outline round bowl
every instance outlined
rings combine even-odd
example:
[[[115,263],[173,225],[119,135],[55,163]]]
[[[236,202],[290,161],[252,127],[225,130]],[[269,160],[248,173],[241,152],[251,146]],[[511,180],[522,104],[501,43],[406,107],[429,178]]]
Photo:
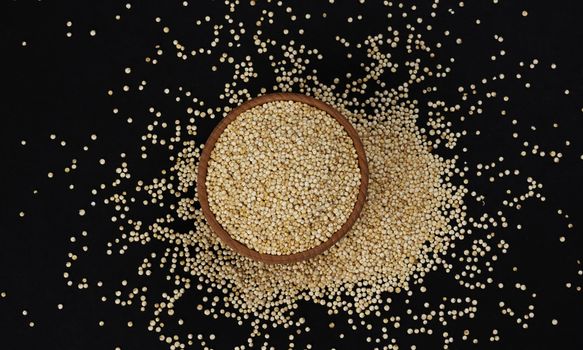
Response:
[[[240,105],[228,113],[226,117],[222,119],[209,136],[205,144],[199,161],[197,179],[197,193],[203,214],[213,232],[227,245],[238,253],[258,261],[270,264],[299,262],[319,255],[340,240],[350,229],[358,218],[363,207],[365,201],[369,178],[368,166],[364,149],[361,141],[356,131],[347,119],[336,109],[321,101],[305,95],[293,93],[273,93],[254,98]],[[229,123],[242,113],[256,106],[275,101],[293,101],[307,104],[326,112],[340,123],[351,138],[357,153],[361,179],[358,195],[351,213],[345,223],[325,241],[307,250],[287,255],[276,255],[261,253],[249,248],[236,240],[222,227],[209,207],[206,180],[208,164],[212,151],[216,142]]]

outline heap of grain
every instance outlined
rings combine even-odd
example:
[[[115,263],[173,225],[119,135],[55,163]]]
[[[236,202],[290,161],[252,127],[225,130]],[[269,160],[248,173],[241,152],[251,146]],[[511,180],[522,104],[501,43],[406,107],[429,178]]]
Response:
[[[369,163],[370,178],[367,200],[359,219],[345,237],[323,254],[310,260],[290,265],[267,265],[239,255],[220,243],[207,225],[201,212],[194,208],[195,201],[183,201],[181,210],[196,221],[195,232],[184,245],[186,270],[194,276],[204,276],[204,280],[225,293],[224,304],[239,310],[234,316],[249,313],[275,321],[283,321],[299,300],[310,300],[326,304],[329,309],[353,310],[364,315],[377,307],[381,293],[409,287],[410,282],[424,279],[424,275],[437,265],[442,264],[441,256],[454,240],[462,237],[465,212],[462,198],[466,192],[466,188],[453,185],[444,179],[454,176],[455,160],[445,160],[433,153],[415,122],[418,117],[414,108],[398,105],[384,107],[377,116],[355,115],[344,108],[343,104],[334,105],[353,121],[363,143]],[[181,161],[176,164],[186,170],[191,168],[187,162]],[[191,177],[187,176],[183,179],[186,186]],[[190,149],[191,156],[195,156],[197,149]]]

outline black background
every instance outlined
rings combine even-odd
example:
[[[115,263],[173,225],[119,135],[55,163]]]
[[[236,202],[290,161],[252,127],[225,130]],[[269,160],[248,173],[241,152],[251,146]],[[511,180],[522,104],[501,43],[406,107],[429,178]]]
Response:
[[[129,79],[133,86],[142,79],[159,88],[184,86],[205,100],[216,101],[216,92],[231,72],[204,73],[191,63],[166,64],[151,70],[144,62],[144,55],[153,56],[153,47],[166,41],[154,19],[158,15],[191,45],[208,39],[203,36],[189,36],[193,18],[217,17],[223,7],[215,1],[195,1],[184,9],[178,1],[134,3],[130,12],[118,1],[5,1],[0,12],[2,52],[2,113],[0,129],[1,174],[0,247],[0,291],[7,291],[8,297],[0,300],[0,349],[110,349],[167,348],[145,329],[149,318],[132,307],[122,307],[99,301],[104,292],[93,286],[87,290],[67,287],[62,276],[70,247],[69,237],[85,229],[90,232],[88,243],[93,258],[83,260],[73,280],[96,275],[106,283],[126,279],[131,283],[140,254],[130,252],[122,258],[105,258],[103,244],[116,235],[114,226],[106,222],[107,210],[98,206],[81,219],[77,214],[78,208],[87,208],[96,184],[110,182],[120,152],[136,151],[141,129],[141,115],[150,104],[164,107],[169,119],[185,117],[170,97],[147,93],[125,97],[107,97],[107,89],[117,89]],[[496,278],[509,286],[519,281],[528,284],[529,292],[537,292],[535,316],[525,331],[508,319],[500,316],[496,306],[499,300],[524,300],[509,289],[480,292],[478,318],[467,323],[453,324],[446,329],[457,337],[466,326],[483,333],[477,346],[457,340],[450,348],[503,349],[583,349],[582,294],[565,288],[566,281],[580,286],[583,280],[577,273],[576,259],[583,259],[580,201],[583,190],[582,142],[583,120],[583,55],[581,51],[583,2],[562,0],[553,2],[533,1],[503,1],[497,6],[485,1],[465,5],[464,14],[447,18],[449,27],[464,37],[463,51],[453,46],[450,54],[457,58],[456,73],[444,84],[459,87],[495,71],[516,72],[519,60],[540,59],[542,68],[531,71],[521,84],[507,82],[505,86],[513,100],[511,112],[520,122],[517,130],[528,140],[546,149],[571,141],[559,166],[547,158],[519,157],[507,126],[494,120],[481,126],[481,138],[469,137],[462,142],[471,148],[466,160],[470,163],[498,154],[544,184],[544,192],[549,199],[545,205],[533,205],[513,216],[524,228],[503,237],[511,243],[511,251],[497,267]],[[311,322],[312,333],[295,343],[299,349],[308,341],[317,349],[330,348],[344,349],[372,347],[363,340],[369,333],[346,331],[344,340],[337,339],[338,329],[344,327],[345,316],[328,316],[322,308],[303,304],[301,313]],[[197,314],[194,308],[200,296],[186,297],[177,308],[191,333],[217,333],[216,349],[231,348],[244,340],[249,328],[237,327],[226,321],[212,321]],[[440,271],[427,278],[428,300],[460,295],[454,282]],[[343,24],[313,21],[304,28],[320,33],[312,38],[315,47],[334,46],[326,40]],[[342,13],[363,13],[371,25],[349,33],[355,39],[373,31],[376,13],[358,10],[357,5],[339,0],[333,10]],[[509,60],[493,63],[481,52],[493,52],[488,44],[493,33],[504,34]],[[329,81],[339,72],[358,68],[358,60],[347,63],[323,64],[318,67],[320,80]],[[418,349],[440,348],[440,339],[400,336],[400,345],[416,344]],[[156,174],[166,160],[161,154],[160,166],[144,165],[135,158],[127,161],[142,174]],[[328,6],[325,2],[292,2],[299,13]],[[555,214],[558,207],[568,211],[575,228],[568,232],[567,221]],[[111,115],[114,107],[132,115],[136,122],[128,127],[124,117]],[[163,277],[149,280],[150,292],[165,289]],[[61,171],[76,157],[80,169],[67,176]],[[495,327],[503,337],[501,343],[489,343],[487,337]],[[405,308],[403,295],[394,295],[392,308]],[[274,333],[276,348],[285,348],[283,334]],[[65,37],[67,20],[73,21],[73,38]],[[201,141],[212,130],[212,121],[201,132]],[[235,53],[241,57],[254,49],[246,46]],[[107,158],[108,166],[99,168],[96,163],[99,158]],[[132,66],[132,76],[123,75],[123,68]],[[476,17],[483,20],[479,31],[473,22]],[[326,326],[333,320],[338,326],[333,332]],[[527,92],[522,86],[528,80],[534,85]],[[559,244],[560,235],[567,235],[567,244]],[[558,64],[558,70],[547,69],[552,61]],[[550,325],[553,318],[560,319],[557,328]],[[95,143],[88,138],[93,133],[100,137]],[[522,9],[529,10],[527,19],[520,16]],[[98,30],[95,38],[88,35],[91,29]],[[55,172],[55,179],[46,178],[49,171]],[[133,328],[125,326],[130,319],[135,323]],[[537,132],[531,132],[529,125],[537,125]],[[67,140],[67,146],[60,147],[59,140]],[[64,304],[64,311],[56,310],[59,303]],[[123,17],[120,21],[113,20],[116,13]],[[57,141],[48,139],[54,132]],[[511,271],[517,265],[520,274]],[[73,182],[75,190],[66,189]],[[19,219],[20,210],[27,214]],[[157,160],[154,150],[149,154]]]

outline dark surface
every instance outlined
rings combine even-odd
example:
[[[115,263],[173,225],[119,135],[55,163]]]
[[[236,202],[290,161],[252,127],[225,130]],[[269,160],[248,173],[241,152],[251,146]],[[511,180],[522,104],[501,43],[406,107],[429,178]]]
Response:
[[[104,292],[94,287],[84,290],[68,287],[62,275],[71,247],[68,237],[88,229],[91,258],[84,259],[73,280],[96,275],[105,282],[134,279],[141,254],[131,250],[122,257],[104,257],[105,243],[118,234],[99,205],[82,218],[76,212],[93,200],[90,191],[100,183],[111,182],[120,151],[135,150],[142,131],[140,120],[151,104],[178,118],[186,117],[170,97],[156,92],[108,98],[107,89],[118,89],[129,79],[134,86],[143,79],[160,88],[184,86],[205,100],[214,101],[222,86],[221,74],[233,75],[228,71],[213,73],[196,69],[210,59],[150,67],[143,62],[157,43],[170,47],[153,18],[160,16],[189,44],[208,39],[189,34],[195,19],[220,13],[222,7],[216,1],[201,1],[184,8],[177,2],[136,2],[128,12],[122,3],[110,1],[5,1],[0,12],[3,71],[1,143],[0,289],[9,295],[0,301],[0,349],[165,349],[157,335],[146,330],[149,317],[134,307],[123,307],[99,301]],[[446,330],[457,337],[467,326],[483,334],[477,347],[457,340],[449,348],[504,349],[583,349],[583,294],[573,289],[583,283],[575,261],[583,258],[580,199],[583,194],[583,138],[583,53],[579,52],[583,37],[580,21],[583,9],[582,1],[531,1],[518,4],[503,0],[497,7],[488,2],[466,4],[465,13],[446,20],[464,39],[463,48],[450,48],[458,63],[449,86],[465,85],[493,72],[517,73],[518,62],[539,59],[543,68],[528,71],[528,79],[500,84],[513,97],[509,113],[521,123],[515,128],[530,141],[547,150],[558,146],[566,156],[557,167],[549,158],[519,157],[519,148],[510,136],[508,123],[481,123],[482,138],[468,137],[461,142],[472,147],[465,160],[474,164],[498,154],[541,182],[549,199],[545,205],[533,205],[512,216],[524,225],[522,230],[504,238],[511,243],[511,251],[500,260],[494,276],[509,286],[519,282],[529,285],[528,293],[537,292],[535,316],[525,331],[497,310],[499,300],[516,300],[521,313],[531,301],[512,288],[474,293],[481,302],[477,318],[450,325]],[[369,331],[346,331],[344,341],[336,336],[345,324],[345,316],[328,316],[323,308],[304,304],[300,311],[311,323],[312,332],[296,342],[296,349],[311,341],[315,349],[348,349],[373,347],[364,341]],[[176,307],[191,333],[217,333],[216,349],[230,348],[244,341],[249,328],[233,326],[230,322],[201,317],[194,308],[200,295],[189,295]],[[420,309],[424,301],[466,296],[454,280],[438,270],[427,278],[428,293],[406,306],[403,295],[393,295],[392,309]],[[342,24],[313,21],[303,27],[320,33],[312,39],[313,45],[324,50]],[[358,59],[319,65],[319,79],[329,81],[338,73],[358,68]],[[416,344],[418,349],[440,349],[441,337],[409,337],[400,335],[400,345]],[[488,46],[494,33],[503,34],[509,58],[492,63],[489,58],[496,48]],[[356,39],[374,30],[379,13],[358,10],[371,22],[346,35]],[[148,281],[150,292],[168,289],[163,274]],[[352,13],[358,5],[338,0],[334,11]],[[135,122],[128,126],[124,117],[111,115],[114,106],[133,115]],[[575,228],[567,233],[566,220],[555,214],[558,208],[568,211]],[[76,157],[80,169],[67,176],[61,171]],[[287,347],[283,333],[273,332],[272,343]],[[488,336],[493,327],[501,333],[501,342],[489,343]],[[73,21],[73,38],[65,37],[67,20]],[[201,129],[201,140],[211,132],[213,121]],[[255,49],[246,46],[235,53],[243,57]],[[95,166],[101,157],[108,159],[108,167]],[[270,86],[272,76],[266,72],[263,85]],[[129,160],[131,167],[140,169],[140,160]],[[483,20],[479,31],[473,23],[476,17]],[[567,244],[559,244],[558,236],[567,235]],[[552,72],[547,68],[553,61],[560,67]],[[141,169],[142,173],[156,174],[158,169]],[[528,91],[522,87],[526,80],[534,84]],[[294,5],[298,12],[311,1]],[[133,75],[126,76],[122,69],[132,67]],[[338,326],[333,332],[327,326],[332,320]],[[526,19],[519,15],[524,8],[530,13]],[[93,27],[98,31],[94,38],[87,35]],[[550,325],[553,318],[560,319],[557,328]],[[98,142],[91,142],[89,135],[98,134]],[[47,172],[55,171],[55,179],[47,179]],[[537,125],[537,132],[530,132],[529,125]],[[54,142],[48,138],[53,132],[58,136]],[[60,139],[68,141],[66,147],[59,146]],[[318,2],[312,11],[327,4]],[[65,304],[62,312],[56,308],[59,303]],[[114,19],[115,13],[122,16],[121,22]],[[566,282],[573,282],[573,288],[565,288]],[[573,145],[562,147],[567,138]],[[330,45],[330,57],[336,46]],[[246,16],[243,8],[238,18]]]

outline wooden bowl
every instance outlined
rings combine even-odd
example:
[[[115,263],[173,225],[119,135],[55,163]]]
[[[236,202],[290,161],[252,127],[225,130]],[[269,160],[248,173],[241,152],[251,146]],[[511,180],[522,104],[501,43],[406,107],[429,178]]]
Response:
[[[348,232],[359,216],[365,201],[369,177],[366,156],[362,143],[356,131],[344,116],[334,108],[327,104],[314,98],[305,95],[293,93],[272,93],[249,100],[231,111],[227,115],[214,129],[205,143],[200,159],[198,168],[197,185],[198,198],[200,203],[202,212],[213,232],[217,234],[221,240],[235,251],[245,256],[268,264],[297,262],[311,258],[323,252],[337,242]],[[334,118],[342,125],[353,141],[357,154],[361,177],[361,181],[358,195],[352,211],[346,222],[327,240],[307,250],[287,255],[274,255],[261,253],[251,249],[234,239],[219,223],[209,206],[206,184],[207,169],[210,156],[216,142],[229,123],[242,113],[252,108],[273,101],[293,101],[305,103],[324,111]]]

